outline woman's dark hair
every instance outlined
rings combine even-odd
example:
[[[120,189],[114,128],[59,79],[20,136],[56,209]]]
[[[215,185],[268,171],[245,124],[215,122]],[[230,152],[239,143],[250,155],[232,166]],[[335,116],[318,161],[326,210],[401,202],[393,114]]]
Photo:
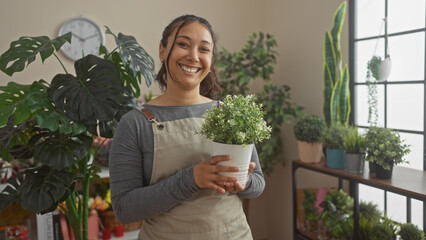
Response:
[[[168,38],[177,27],[176,33],[168,55],[164,62],[162,62],[162,65],[157,75],[157,79],[159,83],[161,91],[164,91],[167,86],[167,73],[169,58],[174,46],[178,33],[182,27],[188,24],[193,22],[197,22],[201,24],[208,29],[212,37],[213,41],[213,57],[211,65],[210,71],[200,84],[200,94],[204,96],[209,98],[214,99],[217,93],[221,90],[219,85],[217,81],[217,72],[215,68],[216,57],[215,53],[217,52],[216,47],[216,37],[209,22],[203,18],[192,15],[184,15],[174,19],[164,30],[162,36],[161,43],[164,48],[168,45]],[[165,64],[167,64],[167,69],[165,65]]]

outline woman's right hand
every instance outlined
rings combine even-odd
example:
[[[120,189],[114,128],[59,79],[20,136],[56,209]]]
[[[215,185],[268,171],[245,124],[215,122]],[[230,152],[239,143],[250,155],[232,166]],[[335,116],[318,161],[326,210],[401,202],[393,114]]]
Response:
[[[237,172],[239,171],[238,167],[233,166],[215,165],[219,162],[224,161],[230,161],[230,155],[219,155],[211,157],[210,162],[204,161],[194,166],[193,173],[195,182],[199,188],[206,188],[211,189],[220,193],[225,193],[226,191],[223,186],[217,183],[226,182],[235,183],[238,179],[234,177],[224,176],[217,174],[220,172]]]

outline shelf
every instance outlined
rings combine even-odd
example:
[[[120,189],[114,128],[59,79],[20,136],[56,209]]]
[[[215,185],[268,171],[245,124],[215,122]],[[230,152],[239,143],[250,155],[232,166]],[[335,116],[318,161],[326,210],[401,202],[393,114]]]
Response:
[[[136,240],[138,236],[140,229],[138,229],[136,230],[125,232],[124,231],[124,235],[121,237],[115,237],[113,233],[110,240]]]

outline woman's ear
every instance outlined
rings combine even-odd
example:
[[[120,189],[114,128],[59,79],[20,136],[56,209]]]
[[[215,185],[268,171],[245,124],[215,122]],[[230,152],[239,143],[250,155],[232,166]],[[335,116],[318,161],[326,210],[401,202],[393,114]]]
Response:
[[[159,47],[159,57],[161,62],[163,63],[165,60],[165,49],[164,47],[160,42]]]

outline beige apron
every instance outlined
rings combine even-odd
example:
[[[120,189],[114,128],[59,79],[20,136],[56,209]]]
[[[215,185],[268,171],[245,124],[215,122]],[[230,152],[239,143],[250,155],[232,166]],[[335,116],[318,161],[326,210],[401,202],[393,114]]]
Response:
[[[137,239],[148,240],[163,240],[161,239],[174,240],[249,240],[253,239],[243,210],[241,201],[236,194],[229,193],[221,194],[207,188],[193,194],[191,198],[180,203],[169,211],[154,217],[145,220],[141,230]],[[174,174],[179,170],[209,159],[210,155],[210,149],[209,140],[202,136],[193,133],[200,130],[203,118],[189,118],[172,121],[158,123],[153,115],[146,109],[141,109],[142,113],[153,123],[152,126],[154,137],[154,153],[152,174],[150,182],[150,186],[165,178]]]

